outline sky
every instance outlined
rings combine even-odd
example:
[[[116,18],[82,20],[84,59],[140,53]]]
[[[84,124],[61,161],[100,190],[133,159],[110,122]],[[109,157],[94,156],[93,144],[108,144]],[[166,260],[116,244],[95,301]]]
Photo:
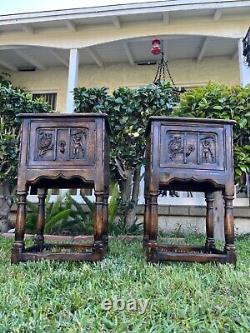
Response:
[[[134,3],[151,1],[149,0],[91,0],[34,0],[0,0],[0,15],[20,13],[51,10],[71,8],[77,8],[86,7],[101,6],[119,4]],[[155,0],[150,0],[153,1]]]

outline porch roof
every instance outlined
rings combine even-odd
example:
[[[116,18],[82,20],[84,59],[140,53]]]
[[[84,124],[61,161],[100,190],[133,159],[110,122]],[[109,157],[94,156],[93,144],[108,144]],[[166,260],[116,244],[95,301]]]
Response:
[[[117,27],[131,22],[150,21],[155,21],[162,20],[167,24],[172,18],[173,20],[184,17],[209,18],[217,22],[222,17],[225,19],[231,19],[234,15],[245,17],[250,15],[250,1],[244,0],[223,0],[219,1],[209,0],[188,0],[170,0],[168,1],[165,0],[161,1],[125,4],[82,8],[77,8],[58,10],[24,13],[18,14],[0,15],[0,31],[4,32],[19,31],[30,32],[36,30],[65,27],[72,31],[76,30],[80,26],[106,24],[111,24]]]

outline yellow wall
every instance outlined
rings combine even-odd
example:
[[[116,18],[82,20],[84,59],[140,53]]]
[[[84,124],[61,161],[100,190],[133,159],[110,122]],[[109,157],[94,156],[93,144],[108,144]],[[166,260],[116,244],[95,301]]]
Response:
[[[0,47],[15,45],[32,45],[65,49],[76,48],[81,48],[103,44],[116,41],[129,40],[146,36],[151,37],[187,35],[196,36],[211,36],[233,38],[243,38],[249,25],[249,13],[239,15],[236,10],[234,14],[224,15],[216,22],[212,16],[207,17],[191,16],[172,17],[168,24],[161,18],[155,21],[122,22],[121,27],[117,28],[112,24],[86,24],[78,26],[76,31],[70,31],[65,25],[55,28],[49,27],[45,29],[36,28],[33,32],[16,31],[0,33]],[[202,85],[210,80],[231,85],[239,83],[239,71],[238,60],[223,57],[205,58],[199,63],[192,59],[174,61],[170,61],[170,68],[177,85],[190,86]],[[107,86],[112,90],[120,86],[128,86],[133,87],[147,84],[153,81],[155,70],[155,66],[136,66],[132,67],[128,64],[114,64],[100,68],[93,66],[81,66],[79,73],[79,86]],[[36,92],[58,92],[57,110],[65,111],[67,83],[67,68],[59,67],[43,71],[29,72],[18,72],[12,73],[12,79],[15,84]]]
[[[22,87],[33,92],[40,92],[44,93],[49,92],[53,92],[57,93],[57,110],[61,111],[65,110],[66,98],[67,81],[67,77],[68,73],[66,68],[56,67],[57,68],[40,71],[33,72],[11,72],[11,80],[13,84],[19,87]]]
[[[202,85],[209,81],[213,81],[230,85],[239,84],[239,69],[237,59],[233,60],[225,57],[219,57],[215,58],[205,58],[199,64],[194,60],[183,60],[173,61],[169,64],[172,75],[177,85],[188,86],[193,86]],[[131,66],[127,64],[116,64],[99,68],[96,66],[80,66],[79,73],[79,86],[93,87],[94,86],[107,86],[112,90],[120,86],[125,86],[134,87],[151,83],[154,77],[156,66]],[[57,92],[58,96],[57,103],[57,109],[60,111],[65,111],[67,83],[67,77],[68,73],[66,68],[60,67],[43,71],[29,72],[12,72],[11,77],[15,85],[23,87],[33,92]]]

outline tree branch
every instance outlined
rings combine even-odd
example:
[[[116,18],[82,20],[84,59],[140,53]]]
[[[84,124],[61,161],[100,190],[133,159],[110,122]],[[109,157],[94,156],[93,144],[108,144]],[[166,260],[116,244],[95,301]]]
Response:
[[[123,163],[117,158],[115,158],[115,164],[120,175],[123,180],[127,180],[128,177],[127,172],[125,168]]]

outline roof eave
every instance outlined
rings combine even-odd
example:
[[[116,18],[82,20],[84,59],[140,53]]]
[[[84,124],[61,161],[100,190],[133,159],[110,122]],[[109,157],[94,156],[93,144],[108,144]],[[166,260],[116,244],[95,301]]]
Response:
[[[250,1],[225,0],[220,1],[208,0],[190,0],[188,3],[184,0],[171,0],[167,1],[163,1],[127,4],[103,6],[86,8],[79,8],[58,10],[35,12],[16,14],[0,15],[0,25],[6,25],[25,24],[41,22],[56,21],[71,20],[85,18],[96,18],[129,15],[153,13],[162,12],[160,13],[168,12],[190,10],[222,9],[246,7],[250,6]]]

